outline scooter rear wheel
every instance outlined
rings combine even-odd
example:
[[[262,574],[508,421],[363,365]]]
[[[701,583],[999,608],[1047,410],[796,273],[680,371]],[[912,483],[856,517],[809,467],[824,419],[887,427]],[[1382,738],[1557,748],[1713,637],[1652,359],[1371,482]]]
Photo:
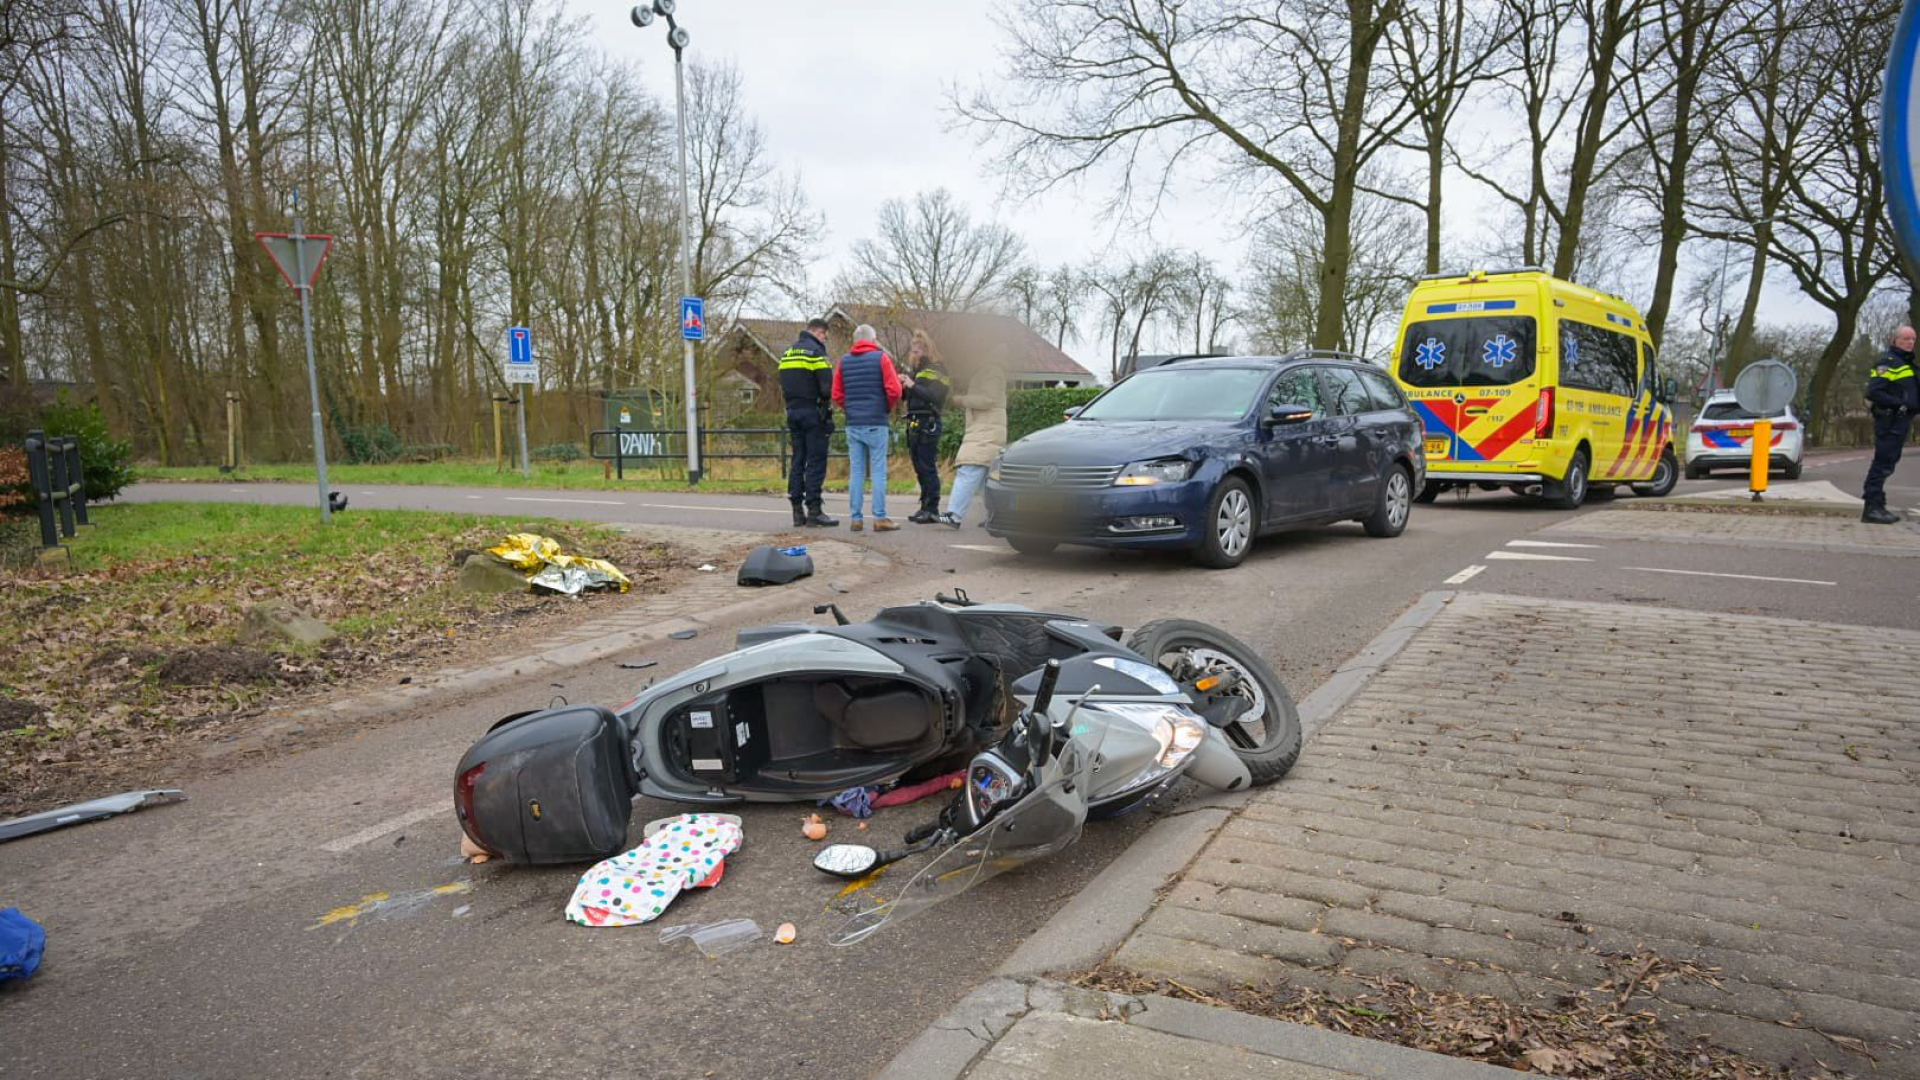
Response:
[[[1230,746],[1246,766],[1256,787],[1280,780],[1292,768],[1302,748],[1302,731],[1295,703],[1285,686],[1258,652],[1224,631],[1198,621],[1172,619],[1151,621],[1134,630],[1125,643],[1182,682],[1190,681],[1207,668],[1227,667],[1240,677],[1242,690],[1254,703],[1241,718],[1224,729]]]

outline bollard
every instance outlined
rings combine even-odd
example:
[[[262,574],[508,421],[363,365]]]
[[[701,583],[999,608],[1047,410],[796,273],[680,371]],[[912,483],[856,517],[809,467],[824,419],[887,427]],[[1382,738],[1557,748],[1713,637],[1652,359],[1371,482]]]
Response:
[[[48,451],[49,471],[51,479],[50,494],[58,509],[61,536],[72,539],[76,533],[70,495],[70,482],[67,472],[66,438],[53,438],[48,441]]]
[[[1755,421],[1752,430],[1750,468],[1750,491],[1752,501],[1762,501],[1764,492],[1768,489],[1772,427],[1770,420],[1762,418]]]
[[[78,525],[85,526],[90,525],[88,515],[83,463],[81,458],[79,440],[75,436],[67,438],[68,467],[67,472],[70,484],[70,492],[74,515]]]
[[[49,467],[46,436],[43,431],[35,429],[28,432],[24,445],[29,462],[30,479],[35,493],[40,520],[42,548],[55,548],[59,546],[55,522],[51,473]]]

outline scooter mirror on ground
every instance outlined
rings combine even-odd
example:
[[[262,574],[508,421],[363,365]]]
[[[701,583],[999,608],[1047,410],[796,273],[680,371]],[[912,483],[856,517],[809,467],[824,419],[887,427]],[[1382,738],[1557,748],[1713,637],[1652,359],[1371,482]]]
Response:
[[[817,869],[837,876],[851,878],[860,876],[872,870],[879,861],[879,854],[875,849],[863,845],[835,844],[823,848],[817,855],[813,863]]]

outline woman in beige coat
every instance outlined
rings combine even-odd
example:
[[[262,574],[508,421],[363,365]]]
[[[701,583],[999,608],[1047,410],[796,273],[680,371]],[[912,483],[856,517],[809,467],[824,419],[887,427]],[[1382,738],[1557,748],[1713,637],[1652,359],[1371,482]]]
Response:
[[[996,345],[987,350],[982,361],[969,374],[965,390],[952,395],[951,401],[964,409],[963,437],[955,458],[956,476],[948,497],[948,510],[940,519],[952,528],[960,528],[974,497],[984,483],[989,468],[1007,442],[1006,396],[1007,348],[1003,345]]]

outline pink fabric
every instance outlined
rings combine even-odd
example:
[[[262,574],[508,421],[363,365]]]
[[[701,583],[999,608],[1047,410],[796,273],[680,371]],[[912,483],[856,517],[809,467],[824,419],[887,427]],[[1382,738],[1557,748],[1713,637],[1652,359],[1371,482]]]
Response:
[[[908,804],[931,795],[950,790],[954,780],[964,779],[965,770],[960,770],[917,784],[899,787],[876,797],[871,805],[877,809]]]

